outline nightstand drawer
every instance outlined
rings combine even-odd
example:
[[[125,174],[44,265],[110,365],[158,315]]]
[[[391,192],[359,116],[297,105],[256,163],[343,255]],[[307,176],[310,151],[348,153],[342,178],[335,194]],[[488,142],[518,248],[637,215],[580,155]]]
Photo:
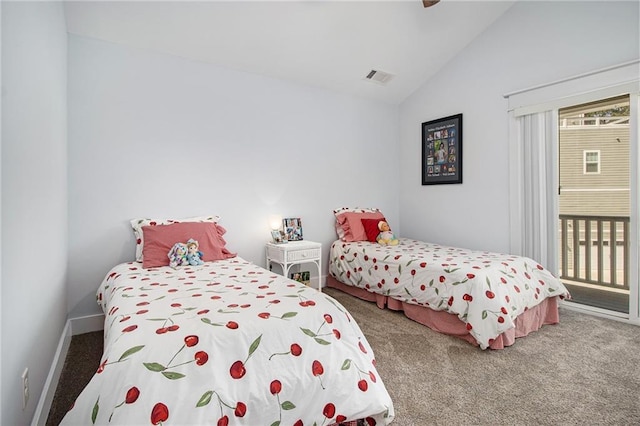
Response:
[[[287,251],[287,261],[290,262],[298,261],[306,259],[318,259],[321,255],[321,249],[304,249],[306,250]]]

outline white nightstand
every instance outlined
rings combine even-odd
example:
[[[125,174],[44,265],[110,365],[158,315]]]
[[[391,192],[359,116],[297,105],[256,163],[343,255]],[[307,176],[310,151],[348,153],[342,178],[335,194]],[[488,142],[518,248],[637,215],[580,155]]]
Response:
[[[309,263],[313,263],[317,266],[318,274],[318,290],[321,291],[321,256],[322,246],[320,243],[309,241],[292,241],[282,244],[266,243],[266,260],[267,268],[271,270],[272,263],[278,263],[282,268],[282,272],[285,277],[289,277],[289,270],[294,265]]]

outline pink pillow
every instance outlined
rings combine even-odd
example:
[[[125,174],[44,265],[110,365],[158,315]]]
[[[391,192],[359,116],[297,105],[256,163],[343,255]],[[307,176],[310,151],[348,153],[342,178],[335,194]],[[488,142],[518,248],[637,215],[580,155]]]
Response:
[[[168,225],[142,226],[144,236],[143,257],[143,268],[149,268],[169,265],[168,253],[175,243],[180,242],[186,243],[190,239],[196,239],[199,244],[199,249],[203,254],[202,261],[210,261],[221,260],[237,256],[225,248],[226,242],[222,237],[227,230],[213,222],[183,222]]]
[[[374,219],[383,220],[385,216],[380,212],[344,212],[336,216],[337,224],[341,229],[345,235],[341,239],[346,242],[363,241],[367,241],[367,236],[361,220],[364,219]]]
[[[380,221],[387,221],[383,218],[381,219],[361,219],[361,222],[365,231],[366,236],[368,241],[373,242],[377,242],[377,237],[380,232],[378,225]]]
[[[136,240],[136,261],[141,262],[143,259],[143,254],[144,242],[142,228],[144,226],[166,225],[181,222],[212,222],[216,223],[220,221],[220,217],[215,215],[211,216],[203,216],[180,219],[166,219],[140,218],[132,219],[130,222],[133,229]]]

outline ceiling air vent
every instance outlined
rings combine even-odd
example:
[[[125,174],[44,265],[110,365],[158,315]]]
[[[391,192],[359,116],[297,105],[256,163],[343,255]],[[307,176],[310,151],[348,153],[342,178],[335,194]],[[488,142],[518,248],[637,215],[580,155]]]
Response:
[[[365,79],[376,83],[384,85],[388,83],[394,76],[394,75],[389,73],[377,70],[372,70],[366,75]]]

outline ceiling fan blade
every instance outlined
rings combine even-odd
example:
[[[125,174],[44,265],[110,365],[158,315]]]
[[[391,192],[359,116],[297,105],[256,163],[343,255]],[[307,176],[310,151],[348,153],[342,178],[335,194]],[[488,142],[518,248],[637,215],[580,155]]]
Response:
[[[434,5],[438,3],[440,1],[438,0],[433,1],[423,0],[423,6],[426,8]]]

